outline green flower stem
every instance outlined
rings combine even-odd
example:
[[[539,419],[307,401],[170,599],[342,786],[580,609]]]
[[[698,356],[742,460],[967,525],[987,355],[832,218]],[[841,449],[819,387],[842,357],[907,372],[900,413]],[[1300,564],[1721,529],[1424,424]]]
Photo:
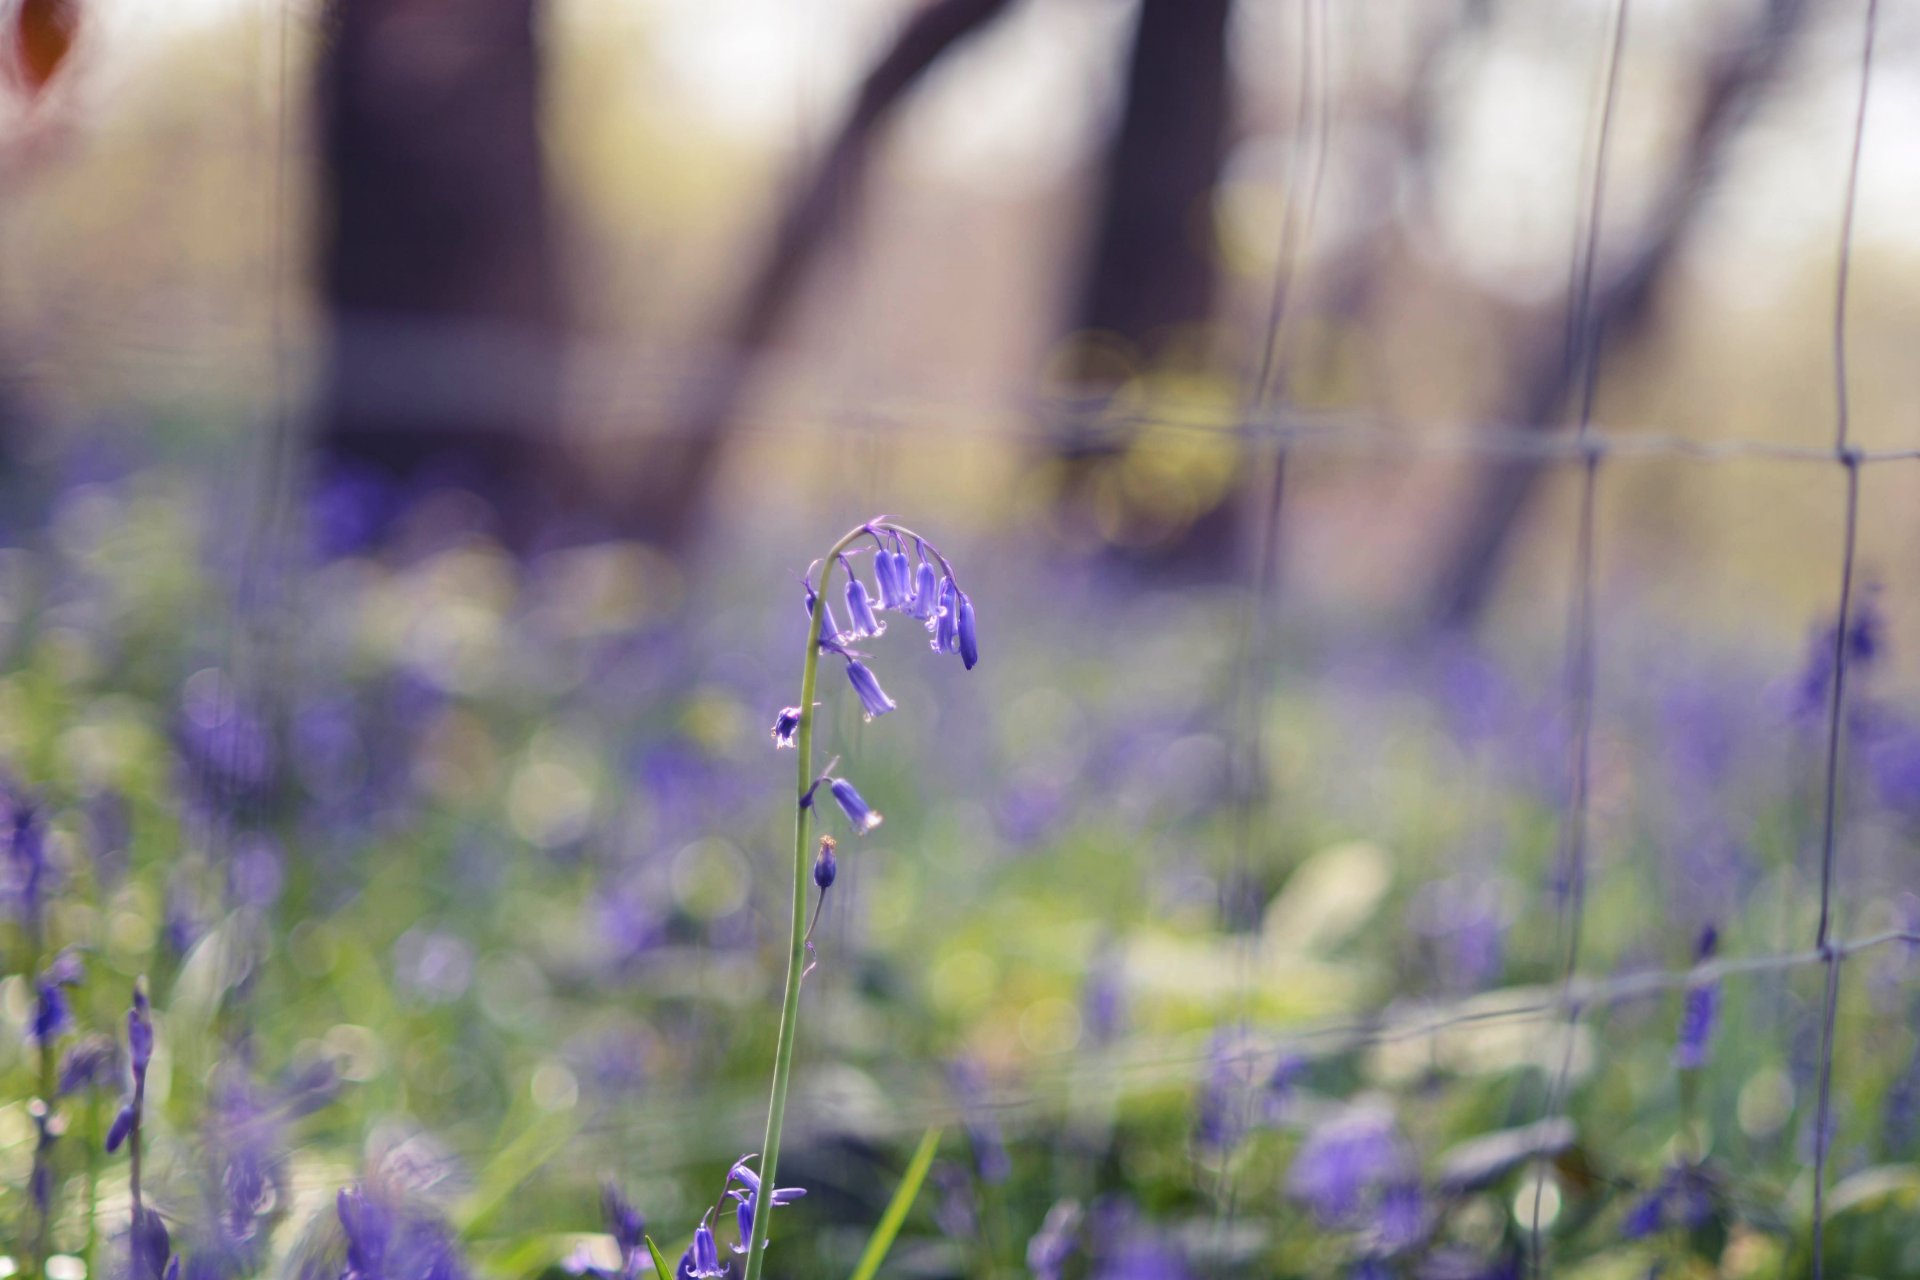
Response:
[[[810,852],[812,807],[798,805],[814,782],[812,752],[819,645],[835,560],[845,549],[866,534],[868,526],[862,525],[844,535],[822,559],[816,606],[809,624],[803,665],[798,724],[795,731],[798,788],[794,798],[796,805],[790,945],[767,1123],[761,1151],[760,1172],[763,1194],[756,1211],[745,1264],[745,1280],[758,1280],[772,1213],[772,1201],[796,1036],[801,980],[805,965],[806,887],[810,880]]]

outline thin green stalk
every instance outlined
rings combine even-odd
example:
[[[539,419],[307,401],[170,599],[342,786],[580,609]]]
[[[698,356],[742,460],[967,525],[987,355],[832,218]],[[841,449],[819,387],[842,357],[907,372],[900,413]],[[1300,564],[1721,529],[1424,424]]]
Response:
[[[809,623],[802,673],[799,718],[794,738],[797,760],[797,779],[790,945],[767,1123],[763,1140],[760,1173],[765,1199],[756,1212],[745,1264],[745,1280],[757,1280],[768,1235],[777,1167],[795,1043],[801,981],[805,966],[806,888],[810,880],[811,807],[798,804],[814,783],[812,752],[819,646],[835,559],[867,531],[865,524],[844,535],[822,560],[816,605]]]
[[[85,1243],[83,1256],[86,1264],[86,1274],[91,1277],[100,1274],[96,1268],[96,1254],[98,1242],[98,1205],[101,1155],[103,1136],[100,1121],[100,1104],[98,1088],[88,1088],[87,1093],[87,1119],[85,1139],[86,1149],[86,1184]]]

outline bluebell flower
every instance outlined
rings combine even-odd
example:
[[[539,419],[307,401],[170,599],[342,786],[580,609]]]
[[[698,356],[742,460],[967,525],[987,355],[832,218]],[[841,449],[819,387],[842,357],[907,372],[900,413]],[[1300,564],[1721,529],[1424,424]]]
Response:
[[[794,738],[801,720],[801,708],[794,706],[782,708],[772,727],[771,736],[777,749],[790,748],[795,745]]]
[[[939,591],[936,616],[928,622],[933,634],[931,646],[935,652],[959,653],[959,635],[957,614],[956,589],[951,578],[942,579]]]
[[[48,980],[43,976],[36,986],[36,998],[33,1015],[28,1030],[29,1037],[38,1044],[48,1044],[64,1032],[70,1020],[67,1002],[60,983]]]
[[[127,1021],[129,1051],[132,1070],[137,1079],[145,1076],[152,1056],[154,1037],[149,1001],[143,983],[136,983],[132,1006],[129,1011]]]
[[[392,1217],[385,1207],[377,1203],[359,1186],[342,1188],[336,1198],[336,1211],[346,1239],[347,1267],[341,1280],[378,1280],[384,1273],[385,1256],[393,1233]]]
[[[854,638],[882,635],[886,625],[875,616],[867,590],[850,563],[843,557],[842,562],[848,580],[845,595],[846,604],[851,628],[850,635]]]
[[[1080,1205],[1071,1199],[1059,1201],[1051,1207],[1040,1229],[1030,1240],[1026,1252],[1027,1265],[1035,1280],[1059,1280],[1066,1264],[1077,1250],[1077,1236],[1082,1217]]]
[[[866,833],[880,825],[883,819],[860,795],[853,785],[844,778],[833,778],[830,784],[832,795],[853,827],[860,833]]]
[[[131,1257],[133,1264],[133,1280],[165,1280],[170,1275],[177,1275],[177,1266],[172,1260],[172,1243],[162,1217],[151,1208],[142,1207],[131,1221]]]
[[[884,610],[905,611],[909,609],[912,599],[911,570],[907,556],[898,548],[896,535],[896,547],[891,551],[883,544],[876,549],[874,566],[879,596],[879,607]]]
[[[919,563],[915,572],[914,593],[907,612],[924,621],[931,621],[935,616],[939,603],[938,585],[933,567],[925,558],[923,549]]]
[[[1363,1105],[1351,1107],[1315,1128],[1298,1149],[1288,1174],[1288,1192],[1309,1206],[1322,1221],[1331,1225],[1353,1225],[1369,1197],[1385,1187],[1405,1182],[1413,1172],[1411,1157],[1400,1136],[1392,1114],[1381,1107]]]
[[[105,1140],[105,1149],[108,1154],[116,1152],[130,1134],[136,1119],[136,1113],[133,1105],[129,1103],[122,1107],[111,1124]]]
[[[720,1261],[715,1240],[707,1219],[703,1217],[694,1234],[693,1240],[681,1262],[681,1271],[692,1280],[715,1280],[726,1275],[727,1267]]]
[[[89,1035],[68,1049],[62,1057],[58,1071],[58,1093],[65,1095],[93,1088],[99,1088],[116,1082],[118,1078],[119,1060],[118,1046],[107,1036]]]
[[[1244,1133],[1245,1123],[1242,1087],[1231,1038],[1223,1033],[1215,1036],[1209,1047],[1207,1077],[1197,1100],[1193,1139],[1202,1150],[1216,1155],[1230,1153],[1237,1147]]]
[[[1716,1212],[1717,1191],[1712,1175],[1702,1166],[1676,1163],[1667,1168],[1653,1191],[1636,1203],[1623,1220],[1621,1228],[1623,1238],[1638,1239],[1672,1227],[1695,1229],[1707,1224]]]
[[[805,589],[805,608],[810,619],[817,605],[824,609],[820,633],[820,642],[823,647],[837,648],[841,642],[842,633],[828,603],[821,601],[810,578],[803,580]]]
[[[869,721],[894,709],[897,704],[883,690],[870,670],[858,660],[849,658],[847,662],[847,675],[862,704],[864,719]]]
[[[837,876],[836,843],[830,835],[822,835],[820,839],[812,874],[816,886],[823,892],[831,887]]]
[[[752,1156],[746,1156],[739,1161],[728,1171],[729,1193],[737,1202],[737,1220],[739,1243],[730,1246],[735,1254],[745,1253],[752,1236],[757,1205],[761,1192],[761,1178],[745,1163]],[[767,1197],[774,1207],[784,1206],[804,1196],[807,1192],[803,1187],[775,1188]],[[731,1188],[731,1183],[739,1181],[744,1189]]]
[[[603,1212],[609,1234],[613,1237],[623,1255],[631,1255],[644,1247],[645,1221],[643,1215],[628,1202],[617,1185],[610,1180],[603,1184],[602,1193]]]
[[[959,653],[966,669],[971,670],[976,666],[979,657],[974,610],[969,598],[956,588],[958,603],[957,641]]]
[[[1720,985],[1716,979],[1692,982],[1685,993],[1681,1019],[1672,1059],[1676,1069],[1698,1069],[1705,1064],[1717,1017]],[[1696,963],[1704,963],[1711,958],[1717,948],[1717,931],[1710,924],[1703,931],[1696,948]]]
[[[5,878],[0,887],[15,905],[19,919],[32,920],[39,918],[48,868],[44,828],[33,805],[15,797],[10,808],[11,827],[8,836]]]

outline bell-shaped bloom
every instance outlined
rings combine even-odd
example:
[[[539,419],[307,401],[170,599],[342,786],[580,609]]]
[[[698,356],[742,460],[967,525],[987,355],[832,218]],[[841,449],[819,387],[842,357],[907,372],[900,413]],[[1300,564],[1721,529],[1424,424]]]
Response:
[[[914,583],[914,592],[908,611],[921,620],[931,622],[935,617],[939,601],[938,583],[932,565],[923,559],[917,567]]]
[[[116,1152],[130,1134],[135,1122],[136,1114],[133,1105],[129,1103],[121,1108],[110,1127],[105,1140],[105,1149],[108,1154]]]
[[[847,674],[852,685],[861,700],[865,720],[869,721],[894,709],[897,705],[884,691],[870,670],[857,659],[849,659],[847,663]]]
[[[776,749],[789,748],[795,746],[794,737],[801,720],[801,709],[796,706],[782,708],[772,727],[771,736]]]
[[[132,1006],[129,1011],[127,1021],[129,1050],[132,1070],[136,1078],[145,1076],[153,1050],[154,1036],[149,1002],[143,984],[136,984]]]
[[[720,1261],[714,1237],[707,1220],[703,1218],[695,1233],[687,1254],[682,1261],[682,1271],[694,1280],[716,1280],[726,1274],[727,1269]]]
[[[843,778],[834,778],[830,785],[832,795],[849,821],[858,832],[867,833],[882,823],[882,816],[862,798],[851,782]]]
[[[734,1253],[745,1253],[752,1236],[757,1203],[761,1194],[761,1179],[745,1162],[749,1157],[744,1157],[730,1169],[729,1182],[740,1181],[745,1189],[730,1189],[728,1193],[738,1201],[737,1222],[740,1241],[731,1247]],[[768,1197],[775,1208],[785,1205],[805,1196],[805,1188],[792,1187],[774,1189]]]
[[[823,647],[836,647],[842,639],[842,633],[828,603],[820,599],[809,579],[805,583],[805,606],[810,619],[817,607],[824,610],[821,622],[820,635],[820,642]]]
[[[937,615],[932,621],[933,629],[932,647],[935,652],[960,653],[957,597],[952,578],[942,579],[939,591]]]
[[[877,618],[873,611],[869,595],[864,584],[848,565],[848,582],[845,597],[853,638],[877,636],[884,632],[885,624]]]
[[[958,649],[966,669],[971,670],[976,666],[979,656],[974,611],[969,598],[956,590],[959,606],[957,627],[958,635]]]
[[[909,561],[903,552],[891,551],[883,547],[876,551],[874,562],[880,609],[904,612],[910,605],[912,592]]]
[[[823,835],[820,840],[812,873],[815,884],[823,892],[831,887],[837,876],[836,845],[832,837]]]

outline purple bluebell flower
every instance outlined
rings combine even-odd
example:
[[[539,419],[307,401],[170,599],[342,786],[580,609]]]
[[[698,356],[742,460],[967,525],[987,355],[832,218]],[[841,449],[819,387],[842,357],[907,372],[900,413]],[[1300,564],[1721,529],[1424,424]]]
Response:
[[[875,551],[875,572],[880,609],[894,611],[906,611],[910,606],[912,597],[911,574],[908,559],[899,549],[890,550],[882,543]]]
[[[609,1180],[603,1184],[602,1195],[603,1212],[608,1231],[624,1255],[631,1255],[644,1247],[645,1221],[643,1216],[624,1196],[617,1184]]]
[[[1719,981],[1710,979],[1691,983],[1685,993],[1680,1025],[1673,1054],[1675,1068],[1690,1070],[1704,1066],[1717,1017],[1719,994]],[[1717,947],[1717,930],[1709,924],[1702,932],[1696,948],[1696,963],[1704,963],[1712,957]]]
[[[1390,1112],[1378,1106],[1358,1105],[1342,1111],[1312,1130],[1296,1154],[1286,1180],[1289,1193],[1309,1206],[1322,1221],[1330,1225],[1352,1225],[1369,1197],[1382,1188],[1406,1181],[1413,1172],[1412,1161]]]
[[[1381,1194],[1376,1217],[1375,1230],[1382,1248],[1391,1253],[1404,1249],[1413,1244],[1424,1234],[1426,1217],[1420,1184],[1410,1178],[1390,1182]]]
[[[44,976],[36,985],[36,997],[33,1014],[28,1030],[29,1037],[38,1044],[45,1045],[58,1038],[66,1029],[70,1021],[68,1005],[61,984]]]
[[[936,616],[928,623],[933,635],[930,645],[935,652],[959,653],[959,635],[957,613],[956,589],[951,578],[942,579],[939,591]]]
[[[114,1041],[104,1035],[88,1035],[72,1046],[63,1054],[58,1071],[58,1092],[63,1095],[108,1085],[117,1082],[119,1065],[119,1050]]]
[[[150,1006],[143,981],[135,984],[133,1000],[127,1019],[128,1039],[131,1068],[137,1080],[145,1077],[153,1053],[154,1037]]]
[[[959,653],[966,669],[971,670],[976,666],[979,657],[974,609],[969,598],[956,588],[958,604],[957,640]]]
[[[17,797],[11,802],[5,877],[0,886],[14,905],[19,919],[32,921],[39,918],[48,870],[44,827],[33,804]]]
[[[737,1221],[740,1242],[730,1247],[735,1254],[745,1253],[753,1232],[757,1203],[761,1193],[761,1178],[745,1163],[753,1156],[745,1156],[728,1171],[729,1193],[737,1202]],[[807,1192],[803,1187],[775,1188],[767,1197],[773,1207],[784,1206],[804,1196]],[[744,1189],[731,1188],[731,1183],[739,1181]]]
[[[930,622],[934,619],[939,605],[939,593],[938,584],[933,566],[926,560],[924,549],[916,544],[920,559],[915,573],[914,592],[908,611],[914,617]]]
[[[703,1217],[694,1234],[693,1240],[681,1262],[681,1270],[692,1280],[715,1280],[726,1275],[727,1267],[720,1261],[714,1237],[707,1218]]]
[[[105,1149],[108,1154],[115,1153],[125,1141],[131,1132],[136,1119],[136,1110],[131,1102],[122,1107],[111,1124],[105,1140]]]
[[[347,1266],[341,1280],[382,1280],[388,1247],[394,1232],[392,1216],[385,1206],[377,1203],[359,1185],[341,1189],[336,1198],[336,1211],[346,1238]]]
[[[823,892],[831,887],[837,876],[836,843],[830,835],[823,835],[820,839],[812,874],[816,886]]]
[[[782,708],[772,727],[771,736],[776,749],[795,747],[795,736],[801,720],[801,709],[796,706]]]
[[[151,1208],[142,1208],[136,1211],[131,1224],[131,1256],[133,1264],[133,1280],[165,1280],[170,1273],[177,1275],[177,1270],[173,1270],[171,1239],[162,1217]]]
[[[845,598],[851,629],[850,634],[854,639],[881,635],[885,630],[885,623],[875,616],[869,595],[864,584],[850,563],[843,557],[841,562],[846,571],[847,583]]]
[[[1843,646],[1838,633],[1840,625],[1836,622],[1817,628],[1810,639],[1806,659],[1794,682],[1793,712],[1798,718],[1812,720],[1825,713],[1834,681],[1836,650],[1843,647],[1850,670],[1864,671],[1873,667],[1884,651],[1884,620],[1874,591],[1869,589],[1851,613]]]
[[[838,649],[843,635],[831,610],[830,604],[820,600],[810,578],[803,579],[805,590],[805,608],[810,619],[817,605],[825,610],[821,620],[820,641],[822,646],[831,649]]]
[[[857,659],[848,659],[846,668],[848,677],[862,704],[864,719],[869,722],[895,708],[897,704],[884,691],[870,670]]]
[[[882,815],[873,809],[860,795],[851,782],[843,778],[833,778],[830,783],[831,793],[855,831],[864,834],[882,824]]]
[[[1059,1280],[1067,1263],[1074,1255],[1078,1246],[1078,1234],[1083,1214],[1078,1202],[1070,1199],[1057,1202],[1050,1208],[1040,1229],[1030,1240],[1026,1252],[1027,1265],[1035,1280]]]

